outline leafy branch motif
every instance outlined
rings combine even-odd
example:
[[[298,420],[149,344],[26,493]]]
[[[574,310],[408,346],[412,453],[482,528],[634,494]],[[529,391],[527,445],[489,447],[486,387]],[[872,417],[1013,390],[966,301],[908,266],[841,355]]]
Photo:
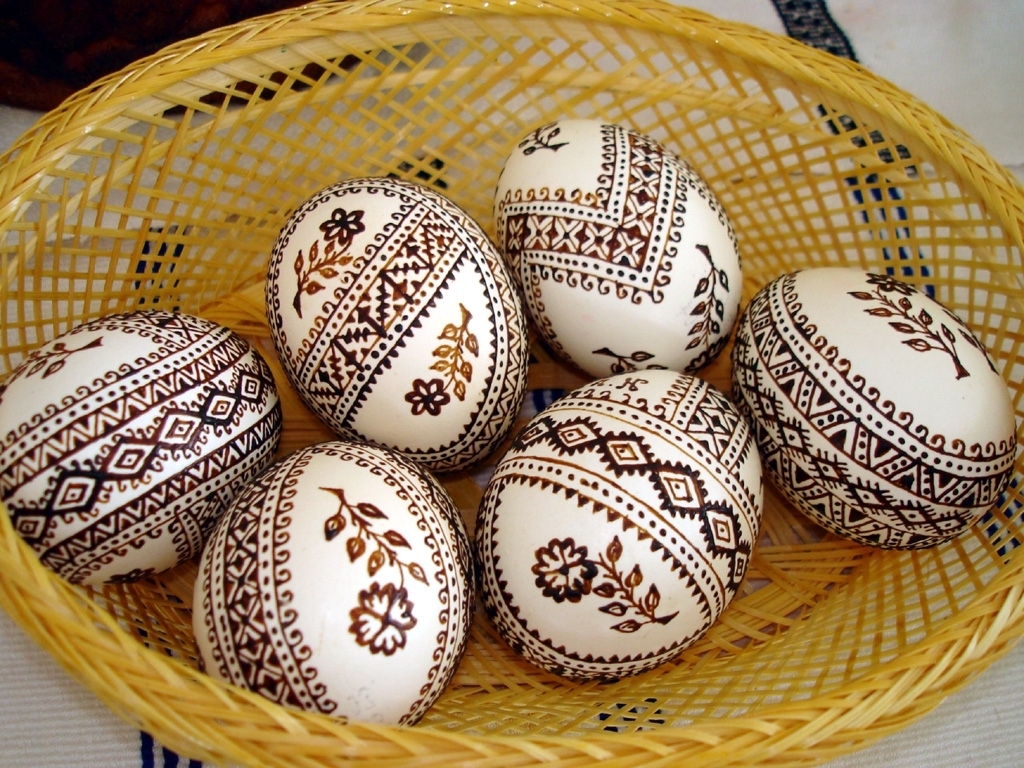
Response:
[[[597,560],[589,559],[587,546],[577,546],[573,538],[551,540],[548,545],[536,550],[536,562],[531,569],[536,576],[535,584],[542,589],[544,595],[558,601],[580,602],[584,595],[594,594],[608,601],[597,609],[602,612],[624,620],[611,626],[612,630],[622,633],[633,633],[652,623],[669,624],[679,612],[658,616],[657,611],[661,599],[660,590],[652,583],[642,595],[640,588],[645,578],[638,564],[627,572],[620,570],[618,564],[624,551],[617,535]]]
[[[352,621],[348,629],[359,645],[369,648],[371,653],[389,656],[405,646],[408,632],[418,624],[405,583],[405,574],[424,584],[429,584],[425,571],[418,563],[402,561],[396,552],[399,548],[412,548],[407,539],[398,531],[391,529],[380,532],[373,530],[375,523],[387,520],[387,515],[372,503],[349,504],[342,489],[321,487],[338,498],[339,509],[324,522],[324,538],[329,542],[348,529],[352,532],[346,541],[346,552],[351,563],[355,563],[366,555],[367,575],[373,578],[386,566],[398,570],[398,584],[374,581],[367,588],[359,592],[359,604],[348,613]]]
[[[523,154],[528,156],[541,149],[547,149],[557,152],[558,149],[568,144],[568,142],[553,143],[553,141],[560,133],[560,127],[554,124],[550,124],[545,126],[540,127],[535,130],[519,143],[519,148],[523,149]]]
[[[616,617],[625,617],[631,610],[639,616],[640,620],[630,618],[611,627],[613,630],[625,633],[635,632],[643,626],[651,623],[668,624],[679,612],[659,617],[655,614],[660,602],[660,593],[656,585],[652,583],[642,597],[638,597],[638,589],[644,578],[638,563],[629,572],[624,574],[618,570],[617,564],[622,555],[622,544],[616,535],[597,563],[599,570],[604,571],[608,580],[594,587],[593,592],[600,597],[613,600],[601,606],[598,610]]]
[[[421,379],[414,380],[412,390],[405,395],[405,400],[411,404],[413,416],[426,412],[435,416],[439,415],[441,408],[452,400],[449,389],[459,401],[464,401],[467,393],[467,384],[472,380],[473,366],[466,355],[479,356],[479,343],[477,337],[468,329],[472,314],[460,302],[461,320],[459,324],[448,323],[437,338],[445,342],[434,349],[432,354],[436,359],[429,369],[443,374],[443,378],[435,378],[428,381]]]
[[[321,252],[319,239],[315,241],[309,246],[308,257],[299,249],[293,266],[297,276],[297,290],[292,304],[298,315],[302,318],[302,295],[314,295],[324,290],[326,286],[316,278],[327,280],[335,279],[339,274],[338,267],[344,266],[351,262],[352,257],[346,253],[355,235],[366,230],[362,220],[365,211],[355,210],[350,213],[342,208],[335,208],[330,219],[321,223],[319,228],[324,235],[325,244]]]
[[[450,383],[454,395],[462,402],[466,397],[466,384],[472,380],[473,365],[465,359],[465,351],[477,358],[479,354],[479,344],[476,336],[468,330],[469,322],[472,317],[471,313],[460,303],[461,321],[459,325],[447,324],[438,338],[452,344],[443,344],[434,349],[432,355],[438,359],[430,368],[442,373],[446,377],[445,389]]]
[[[45,379],[55,374],[63,368],[68,357],[78,352],[102,346],[102,335],[80,347],[71,350],[65,342],[58,341],[53,343],[50,349],[37,353],[30,362],[23,368],[15,375],[27,378],[42,372],[41,379]],[[13,380],[13,376],[9,381]]]
[[[616,352],[607,347],[603,347],[592,351],[593,354],[602,355],[612,357],[615,361],[611,366],[610,370],[612,374],[616,374],[640,370],[639,365],[648,361],[654,358],[654,354],[644,351],[636,351],[628,355],[623,355]],[[664,369],[664,366],[656,365],[644,366],[648,369]]]
[[[890,318],[889,325],[898,332],[909,336],[901,342],[918,352],[938,350],[947,354],[954,364],[958,380],[970,376],[970,372],[964,367],[956,351],[957,335],[943,323],[937,323],[925,308],[915,311],[908,296],[916,292],[913,287],[888,276],[868,275],[868,282],[875,286],[875,292],[853,291],[848,294],[859,300],[875,302],[879,305],[863,310],[873,317]],[[973,345],[977,345],[977,341],[961,330],[961,334]]]
[[[716,268],[708,246],[697,244],[696,248],[709,262],[710,272],[699,280],[693,296],[700,299],[691,311],[691,316],[695,316],[699,319],[688,331],[694,338],[688,343],[686,350],[708,345],[711,338],[720,333],[725,314],[725,303],[716,295],[716,291],[720,286],[726,293],[729,289],[728,275],[725,270]]]
[[[398,568],[400,581],[404,586],[404,573],[424,584],[429,584],[423,568],[415,562],[402,562],[396,553],[396,548],[410,548],[410,544],[402,534],[394,529],[380,533],[373,530],[373,521],[387,520],[387,515],[376,506],[366,502],[355,504],[348,503],[343,489],[321,487],[339,499],[339,510],[326,520],[324,526],[325,539],[330,542],[351,524],[353,530],[346,542],[346,551],[350,561],[354,563],[368,552],[367,573],[372,578],[385,565]]]

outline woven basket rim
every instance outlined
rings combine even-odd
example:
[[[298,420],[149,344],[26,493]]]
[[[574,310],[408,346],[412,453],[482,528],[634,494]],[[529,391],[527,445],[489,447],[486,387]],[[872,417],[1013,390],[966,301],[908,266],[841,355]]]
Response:
[[[78,92],[45,115],[0,157],[0,230],[17,214],[22,197],[61,149],[138,97],[140,85],[151,90],[223,61],[225,52],[234,58],[307,39],[350,30],[355,19],[363,30],[427,21],[498,14],[517,19],[529,16],[578,18],[685,37],[768,67],[789,79],[839,94],[847,101],[865,106],[901,130],[922,132],[932,152],[964,178],[993,180],[976,188],[979,196],[1019,249],[1024,250],[1024,187],[966,134],[909,93],[898,105],[879,97],[881,79],[858,64],[829,55],[785,37],[658,0],[636,3],[596,0],[581,3],[564,0],[522,0],[505,4],[474,0],[441,3],[428,0],[354,0],[344,3],[321,0],[301,7],[247,20],[170,46]],[[931,710],[944,696],[967,683],[1010,648],[1024,631],[1024,588],[1019,583],[1024,567],[1024,553],[1018,551],[964,609],[936,623],[927,638],[908,645],[899,655],[828,693],[829,700],[851,702],[827,729],[832,732],[857,731],[860,740],[866,725],[884,733],[907,725],[907,712],[917,718]],[[529,753],[541,760],[556,754],[585,754],[597,759],[620,755],[630,742],[644,742],[651,751],[669,755],[675,744],[713,744],[737,734],[749,734],[751,755],[781,751],[816,741],[812,699],[766,706],[747,716],[718,721],[705,719],[627,737],[598,731],[585,737],[469,735],[439,731],[349,723],[315,713],[285,710],[277,719],[316,723],[323,734],[351,731],[360,742],[407,743],[414,753],[416,737],[426,744],[446,743],[471,755]],[[0,543],[7,542],[27,574],[2,572],[0,580],[13,584],[49,583],[54,606],[76,604],[112,642],[135,653],[160,676],[210,688],[229,706],[275,707],[258,695],[210,678],[179,661],[139,644],[100,606],[47,570],[14,531],[8,515],[1,514]],[[87,686],[122,716],[150,730],[154,725],[88,679],[75,658],[37,637],[64,669]],[[861,714],[857,703],[878,697],[868,680],[888,678],[893,691],[883,714]],[[935,662],[929,649],[948,645],[949,649]],[[232,759],[231,754],[218,744],[211,753]],[[974,607],[998,602],[998,610]],[[1018,193],[1010,198],[999,191],[1008,188]]]

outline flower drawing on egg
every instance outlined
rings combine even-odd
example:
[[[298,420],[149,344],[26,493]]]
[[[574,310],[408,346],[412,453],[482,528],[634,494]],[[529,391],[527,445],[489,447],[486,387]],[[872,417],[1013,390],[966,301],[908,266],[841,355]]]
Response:
[[[124,574],[119,574],[112,577],[107,580],[109,584],[130,584],[150,577],[156,574],[156,569],[152,568],[145,568],[143,569],[135,568]]]
[[[468,330],[472,314],[460,303],[461,319],[460,324],[448,323],[437,338],[445,342],[434,349],[431,355],[436,358],[430,369],[441,373],[445,378],[434,378],[428,381],[418,378],[413,381],[413,389],[405,395],[405,400],[411,405],[414,416],[426,413],[438,417],[442,407],[452,401],[448,389],[460,402],[465,400],[468,383],[472,380],[473,366],[466,355],[479,356],[479,343],[477,337]]]
[[[537,563],[530,568],[537,577],[535,584],[542,589],[544,595],[560,603],[566,601],[577,603],[592,590],[592,581],[598,574],[597,564],[587,559],[588,550],[587,546],[577,547],[573,538],[567,538],[562,540],[552,539],[547,546],[536,550]]]
[[[413,383],[413,390],[405,394],[405,400],[412,405],[412,415],[419,415],[425,412],[433,416],[440,415],[441,408],[451,400],[450,395],[444,391],[444,382],[440,379],[435,378],[428,381],[421,379],[415,379]]]
[[[405,646],[407,632],[416,626],[417,621],[412,614],[413,604],[408,599],[407,589],[388,583],[382,586],[375,580],[368,590],[359,591],[360,605],[349,612],[352,622],[350,630],[355,636],[359,645],[366,647],[374,654],[380,653],[389,656]]]
[[[866,281],[875,288],[874,292],[862,291],[850,291],[849,295],[861,301],[872,302],[876,305],[864,310],[869,315],[882,318],[891,318],[888,325],[898,332],[907,336],[902,343],[914,350],[923,353],[933,350],[942,351],[950,357],[954,365],[957,379],[969,377],[970,373],[962,363],[956,349],[957,335],[944,324],[938,323],[926,309],[916,311],[909,297],[915,294],[917,290],[913,286],[886,275],[869,274]],[[979,347],[977,340],[960,328],[960,336],[973,346]],[[899,294],[897,299],[891,294]]]
[[[539,336],[554,354],[597,378],[651,366],[648,356],[654,357],[660,367],[692,373],[708,364],[724,349],[738,314],[742,281],[737,237],[729,219],[705,180],[667,145],[624,126],[591,119],[570,119],[538,127],[524,137],[504,163],[493,198],[497,243],[521,282],[525,307]],[[588,322],[578,322],[583,311]]]
[[[364,502],[353,504],[348,501],[342,488],[320,488],[335,496],[339,503],[339,509],[324,522],[324,538],[330,542],[347,529],[351,532],[344,545],[350,562],[355,563],[366,555],[367,576],[374,577],[385,567],[397,570],[399,584],[373,581],[368,589],[359,591],[359,605],[350,611],[351,624],[349,628],[359,645],[366,647],[374,654],[381,653],[388,656],[405,646],[407,632],[415,627],[417,623],[405,584],[406,573],[415,580],[429,585],[424,569],[418,563],[402,561],[396,550],[411,547],[407,539],[398,530],[390,529],[380,532],[374,529],[374,521],[387,522],[387,515],[376,505]]]
[[[351,244],[354,235],[365,231],[365,225],[361,222],[365,211],[357,210],[350,213],[342,208],[337,208],[332,211],[330,219],[320,224],[320,229],[324,234],[325,240],[329,243],[337,241],[338,247],[343,248]]]
[[[619,536],[615,536],[597,560],[590,560],[588,546],[578,546],[573,538],[551,539],[547,546],[536,549],[536,562],[530,570],[537,576],[535,583],[546,597],[550,597],[558,603],[566,602],[579,603],[585,595],[593,594],[610,601],[598,607],[599,611],[624,620],[611,626],[612,630],[622,633],[632,633],[651,623],[669,624],[679,612],[658,616],[656,612],[662,598],[656,584],[651,584],[642,596],[639,588],[645,578],[638,563],[627,572],[620,570],[618,563],[624,551]]]
[[[349,212],[342,208],[337,208],[332,211],[330,219],[321,223],[319,227],[324,236],[325,243],[321,251],[320,241],[316,240],[309,246],[308,254],[304,255],[301,249],[297,253],[294,265],[297,278],[297,289],[292,303],[297,315],[302,318],[302,295],[314,295],[324,290],[326,286],[316,278],[330,280],[339,276],[338,267],[344,266],[351,262],[352,257],[346,253],[355,235],[366,230],[362,220],[365,211],[357,210]]]
[[[725,315],[725,306],[723,300],[716,295],[716,288],[720,287],[725,291],[729,290],[728,274],[724,270],[716,267],[708,246],[698,244],[694,247],[707,259],[710,269],[708,274],[700,279],[693,296],[702,300],[691,310],[691,315],[698,317],[698,321],[689,331],[697,336],[689,343],[688,348],[692,348],[709,343],[712,336],[720,334]]]

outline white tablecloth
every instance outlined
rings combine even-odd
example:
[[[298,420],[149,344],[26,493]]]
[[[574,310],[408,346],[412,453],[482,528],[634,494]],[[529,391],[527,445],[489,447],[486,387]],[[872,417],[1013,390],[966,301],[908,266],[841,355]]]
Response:
[[[867,67],[919,97],[976,138],[998,160],[1024,181],[1024,4],[1018,0],[828,0],[695,0],[686,4],[783,34],[790,28],[814,41],[841,44]],[[91,693],[72,680],[0,611],[0,768],[199,768],[199,763],[174,754],[112,715]],[[1024,643],[915,724],[863,750],[829,763],[827,768],[1018,768],[1024,761]],[[0,150],[7,147],[38,118],[37,114],[0,107]],[[797,29],[792,25],[801,18],[835,22],[829,30]]]

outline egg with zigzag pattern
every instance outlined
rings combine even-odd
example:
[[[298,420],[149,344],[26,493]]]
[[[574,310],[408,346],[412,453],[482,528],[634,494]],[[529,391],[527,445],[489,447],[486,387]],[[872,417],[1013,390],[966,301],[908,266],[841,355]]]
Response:
[[[493,199],[497,244],[522,288],[526,311],[544,341],[556,355],[596,377],[632,370],[660,367],[693,374],[713,360],[725,347],[738,314],[742,279],[738,242],[726,210],[703,177],[663,142],[624,126],[599,121],[572,119],[540,126],[523,138],[505,160]]]
[[[737,328],[732,373],[734,400],[750,419],[768,476],[795,506],[828,530],[863,544],[889,549],[918,549],[935,546],[965,532],[997,502],[1009,482],[1016,450],[1016,421],[1008,388],[984,346],[964,321],[923,290],[890,275],[867,272],[858,268],[820,267],[781,276],[760,290],[747,306]]]
[[[723,395],[700,378],[669,371],[649,370],[607,377],[581,387],[542,411],[521,431],[495,469],[479,509],[475,535],[483,607],[508,645],[532,664],[576,680],[609,680],[643,672],[673,659],[707,633],[733,599],[745,577],[760,528],[763,494],[759,456],[746,422]]]
[[[0,390],[0,492],[15,529],[51,570],[73,583],[133,582],[173,567],[197,555],[210,531],[240,488],[272,461],[282,431],[282,412],[271,370],[253,346],[226,327],[190,314],[153,309],[114,314],[86,321],[35,349],[5,380]]]
[[[399,451],[434,472],[462,469],[486,457],[509,432],[525,392],[529,342],[520,297],[495,248],[478,224],[442,193],[420,184],[389,178],[352,178],[322,189],[299,206],[287,220],[271,255],[266,286],[266,309],[274,343],[287,376],[308,407],[339,437],[371,441]]]

